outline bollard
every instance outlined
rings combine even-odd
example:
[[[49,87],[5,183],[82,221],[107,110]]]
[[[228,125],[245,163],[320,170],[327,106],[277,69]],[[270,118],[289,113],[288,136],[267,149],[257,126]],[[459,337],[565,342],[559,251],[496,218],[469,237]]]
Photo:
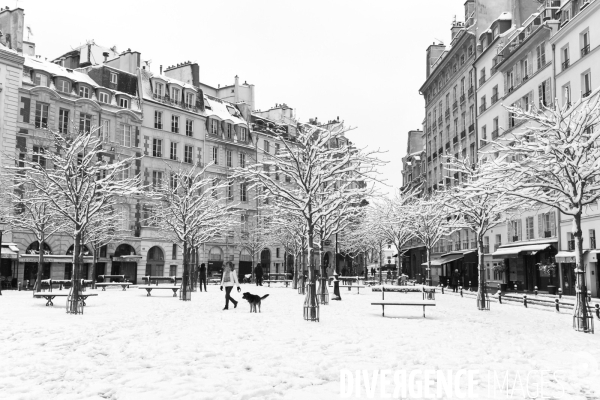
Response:
[[[462,298],[463,296],[463,290],[462,286],[459,286],[460,294]]]
[[[534,286],[534,295],[537,296],[538,294],[538,287],[536,286]]]
[[[469,289],[467,290],[471,291],[471,281],[469,281]]]
[[[444,294],[444,286],[443,285],[439,285],[441,286],[441,293]]]
[[[22,282],[18,282],[18,291],[21,291],[22,286]]]
[[[516,293],[517,289],[517,285],[515,282],[514,286],[514,290]]]
[[[596,304],[595,307],[597,318],[599,318],[600,320],[600,305],[598,304]]]
[[[558,291],[559,299],[563,298],[562,297],[562,289],[560,288],[558,288]]]
[[[559,305],[559,299],[555,299],[555,303],[556,311],[559,312],[560,312]]]
[[[588,302],[592,301],[591,300],[591,296],[592,296],[591,290],[588,290],[587,293]]]
[[[502,294],[500,291],[498,294],[498,298],[499,304],[502,304]]]
[[[523,295],[523,303],[526,308],[527,308],[527,295]]]

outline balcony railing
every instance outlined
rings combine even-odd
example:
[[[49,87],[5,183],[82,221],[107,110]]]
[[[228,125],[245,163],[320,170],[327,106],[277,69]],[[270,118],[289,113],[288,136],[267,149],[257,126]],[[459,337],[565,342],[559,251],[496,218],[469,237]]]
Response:
[[[466,136],[466,132],[467,131],[463,130],[460,135],[461,139],[464,139]]]
[[[508,93],[512,93],[510,92],[514,91],[514,86],[512,86],[508,88]]]
[[[438,123],[439,125],[443,125],[443,117],[440,115],[438,119]]]
[[[453,110],[456,110],[458,107],[458,103],[459,102],[455,101],[452,106]]]
[[[459,137],[455,136],[453,138],[453,144],[457,144],[458,142],[458,138]]]
[[[550,231],[544,231],[544,238],[548,238],[552,237],[552,232]]]
[[[432,158],[435,160],[437,157],[437,152],[435,152],[432,154]]]
[[[581,49],[581,57],[583,57],[590,53],[590,46],[589,44],[585,46]]]
[[[495,104],[498,100],[498,93],[494,93],[496,94],[492,95],[491,100],[491,104]]]
[[[496,129],[491,132],[491,136],[492,140],[494,140],[498,138],[498,129]]]
[[[570,65],[570,61],[571,60],[567,59],[562,63],[562,69],[563,71],[567,69]]]
[[[469,98],[473,96],[474,92],[474,88],[472,85],[470,88],[469,86],[468,92],[468,96]]]
[[[463,94],[465,93],[461,94],[460,98],[460,102],[461,104],[465,102],[466,98],[465,94]]]
[[[527,81],[529,78],[528,74],[527,76],[526,74],[522,79],[523,82]]]
[[[591,237],[590,240],[590,248],[592,249],[596,249],[596,242],[595,237]]]
[[[445,145],[446,150],[449,150],[450,148],[450,142],[447,142]]]
[[[450,116],[450,110],[451,109],[447,108],[446,107],[445,114],[446,119],[448,119]]]
[[[479,78],[479,85],[483,85],[481,84],[485,83],[486,79],[486,77],[487,76],[483,75]]]
[[[431,156],[428,156],[428,160],[427,158],[429,164],[431,161]]]
[[[469,134],[473,132],[474,132],[474,124],[471,124],[468,128],[468,130]]]
[[[588,97],[591,93],[592,92],[591,89],[589,90],[583,94],[583,98],[584,98]]]
[[[484,112],[485,110],[486,112],[486,104],[484,103],[480,105],[479,110],[480,114]]]
[[[490,249],[489,245],[485,245],[484,244],[483,249],[484,254],[489,254],[489,247]]]
[[[501,245],[501,243],[496,243],[498,244],[494,244],[494,252],[498,250],[498,249]]]

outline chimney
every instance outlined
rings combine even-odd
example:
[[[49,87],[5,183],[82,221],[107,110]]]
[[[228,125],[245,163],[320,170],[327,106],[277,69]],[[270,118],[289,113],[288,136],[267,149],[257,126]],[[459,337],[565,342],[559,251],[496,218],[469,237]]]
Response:
[[[454,21],[451,28],[451,36],[452,40],[454,39],[460,30],[464,28],[464,26],[465,26],[463,22],[460,22]]]
[[[160,74],[162,75],[163,70],[163,66],[161,64],[160,66]]]
[[[108,58],[109,54],[108,52],[103,52],[104,59],[104,63],[106,63]]]
[[[443,43],[437,44],[435,42],[427,48],[426,55],[426,74],[428,78],[432,71],[432,66],[435,61],[442,55],[445,50],[445,47]]]

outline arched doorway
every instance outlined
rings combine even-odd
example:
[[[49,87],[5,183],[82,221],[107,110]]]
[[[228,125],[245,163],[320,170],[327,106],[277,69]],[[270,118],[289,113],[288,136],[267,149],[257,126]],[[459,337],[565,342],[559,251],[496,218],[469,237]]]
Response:
[[[148,251],[147,255],[146,272],[145,271],[146,276],[164,276],[164,266],[165,262],[164,253],[162,249],[157,246],[152,246]]]
[[[88,278],[90,264],[85,262],[80,268],[80,279],[90,279]],[[64,278],[69,280],[72,279],[73,265],[72,263],[65,263]],[[93,254],[87,246],[83,245],[82,252],[83,256],[89,256]],[[74,249],[74,244],[67,249],[66,255],[73,255]]]
[[[271,273],[271,254],[269,249],[267,248],[266,248],[261,251],[260,258],[263,271],[263,275],[264,274],[268,276],[267,274]]]
[[[223,266],[223,252],[221,248],[216,245],[209,250],[208,259],[207,274],[210,276],[221,273]]]
[[[136,255],[135,249],[129,244],[123,243],[118,246],[114,253],[111,271],[111,275],[124,275],[126,279],[135,284],[137,280],[137,261],[122,261],[121,257],[128,256]],[[119,261],[115,261],[116,258]]]
[[[28,282],[24,284],[32,287],[37,278],[38,264],[37,262],[26,262],[24,265],[24,276],[23,280]],[[24,254],[39,255],[39,242],[35,241],[30,244],[27,248]],[[51,275],[51,263],[44,262],[42,266],[42,279],[50,279]],[[44,255],[52,255],[52,251],[49,245],[45,242],[43,242],[42,248],[44,252]]]
[[[240,253],[239,260],[238,277],[241,283],[245,274],[252,274],[252,256],[249,250],[244,248]]]
[[[291,254],[287,254],[286,257],[286,272],[289,273],[293,274],[294,272],[294,256]]]

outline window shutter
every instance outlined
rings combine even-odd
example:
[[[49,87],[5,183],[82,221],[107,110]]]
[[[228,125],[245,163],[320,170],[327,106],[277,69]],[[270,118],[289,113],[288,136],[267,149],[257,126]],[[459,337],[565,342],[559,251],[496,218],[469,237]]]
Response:
[[[541,84],[539,85],[538,86],[538,90],[539,108],[542,109],[543,109],[543,103],[544,93],[542,84]]]
[[[541,43],[543,44],[540,44],[541,56],[541,67],[542,67],[546,64],[545,49],[545,43]]]
[[[520,218],[517,222],[517,232],[518,240],[522,240],[522,221]]]
[[[515,86],[515,87],[519,85],[521,83],[520,78],[520,69],[516,63],[513,67],[513,72],[516,79]]]
[[[529,53],[527,59],[528,57],[528,69],[527,73],[529,77],[531,77],[533,73],[533,53]]]
[[[507,231],[508,241],[509,243],[513,242],[513,238],[514,234],[513,229],[513,221],[509,221],[507,225]]]
[[[504,94],[507,94],[508,90],[508,73],[505,73],[504,76]]]
[[[543,238],[544,236],[543,216],[543,214],[539,214],[538,217],[538,232],[539,238]]]
[[[548,107],[549,107],[553,104],[553,100],[551,97],[551,84],[550,79],[549,77],[546,81],[545,96],[547,103]]]
[[[554,237],[556,236],[556,219],[555,221],[556,216],[556,212],[555,211],[551,211],[553,212],[550,212],[550,226],[551,236]]]

